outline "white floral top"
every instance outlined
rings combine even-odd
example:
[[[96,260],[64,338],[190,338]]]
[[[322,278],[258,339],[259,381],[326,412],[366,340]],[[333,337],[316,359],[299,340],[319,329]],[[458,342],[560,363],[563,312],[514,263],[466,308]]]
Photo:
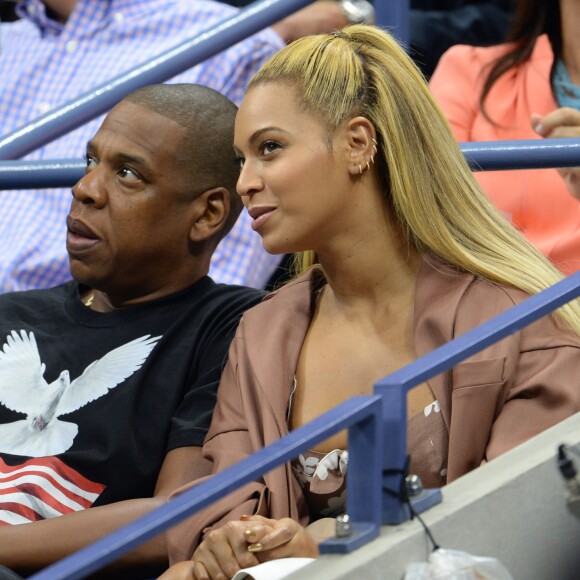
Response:
[[[337,449],[325,453],[310,450],[300,455],[292,463],[292,469],[301,486],[309,507],[311,521],[324,517],[335,517],[345,512],[346,503],[346,476],[348,464],[348,451]],[[440,404],[436,401],[426,407],[423,412],[411,418],[408,424],[408,449],[411,456],[410,472],[420,476],[425,488],[445,486],[447,469],[448,432],[440,411]]]

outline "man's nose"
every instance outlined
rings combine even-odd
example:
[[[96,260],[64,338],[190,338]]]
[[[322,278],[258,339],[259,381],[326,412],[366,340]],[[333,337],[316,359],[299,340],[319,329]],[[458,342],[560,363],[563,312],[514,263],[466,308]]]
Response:
[[[98,166],[88,171],[87,171],[83,177],[72,187],[72,194],[74,199],[84,204],[93,205],[97,207],[102,207],[106,201],[106,190],[101,168]]]

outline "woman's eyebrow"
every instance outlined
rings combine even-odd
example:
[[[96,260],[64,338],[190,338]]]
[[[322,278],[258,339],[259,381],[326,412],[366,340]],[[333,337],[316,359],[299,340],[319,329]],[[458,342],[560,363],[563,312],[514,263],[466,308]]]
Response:
[[[250,136],[249,141],[252,144],[263,134],[270,131],[274,131],[286,133],[287,132],[278,127],[274,126],[268,126],[257,130]]]

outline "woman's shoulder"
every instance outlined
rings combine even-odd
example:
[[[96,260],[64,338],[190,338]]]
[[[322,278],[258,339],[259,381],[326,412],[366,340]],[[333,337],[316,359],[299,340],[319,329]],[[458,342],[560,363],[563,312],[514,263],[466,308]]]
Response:
[[[509,285],[492,282],[481,278],[475,277],[463,297],[457,312],[456,327],[459,331],[471,328],[489,320],[530,298],[530,294],[518,288]],[[522,349],[531,351],[562,346],[571,346],[580,349],[580,338],[570,329],[566,327],[555,315],[547,315],[528,325],[521,331]]]
[[[479,75],[482,68],[487,66],[507,53],[514,46],[510,43],[506,43],[487,47],[479,47],[468,45],[455,45],[450,48],[442,55],[435,74],[439,76],[443,73],[450,75],[462,75],[466,71]]]
[[[467,45],[455,45],[449,48],[443,55],[437,68],[449,74],[454,72],[457,75],[461,75],[467,70],[479,74],[482,67],[486,67],[511,51],[515,46],[514,42],[509,42],[496,45],[484,47]],[[542,35],[537,38],[530,60],[531,61],[536,61],[540,59],[547,59],[551,62],[553,59],[553,52],[547,35]]]
[[[288,282],[279,288],[266,295],[259,304],[246,311],[243,317],[243,322],[245,327],[266,323],[270,324],[294,317],[301,314],[310,318],[313,293],[318,285],[319,276],[312,269],[304,274]]]

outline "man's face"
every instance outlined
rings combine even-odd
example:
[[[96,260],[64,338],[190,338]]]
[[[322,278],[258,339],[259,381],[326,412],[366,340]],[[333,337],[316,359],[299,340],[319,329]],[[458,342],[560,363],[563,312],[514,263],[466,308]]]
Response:
[[[123,101],[109,113],[93,139],[88,143],[86,174],[73,188],[73,200],[67,220],[67,247],[71,272],[75,279],[94,288],[123,297],[144,296],[171,285],[177,273],[183,270],[189,255],[188,242],[190,224],[188,218],[184,169],[179,165],[177,153],[185,134],[184,128],[176,122],[135,103]]]

